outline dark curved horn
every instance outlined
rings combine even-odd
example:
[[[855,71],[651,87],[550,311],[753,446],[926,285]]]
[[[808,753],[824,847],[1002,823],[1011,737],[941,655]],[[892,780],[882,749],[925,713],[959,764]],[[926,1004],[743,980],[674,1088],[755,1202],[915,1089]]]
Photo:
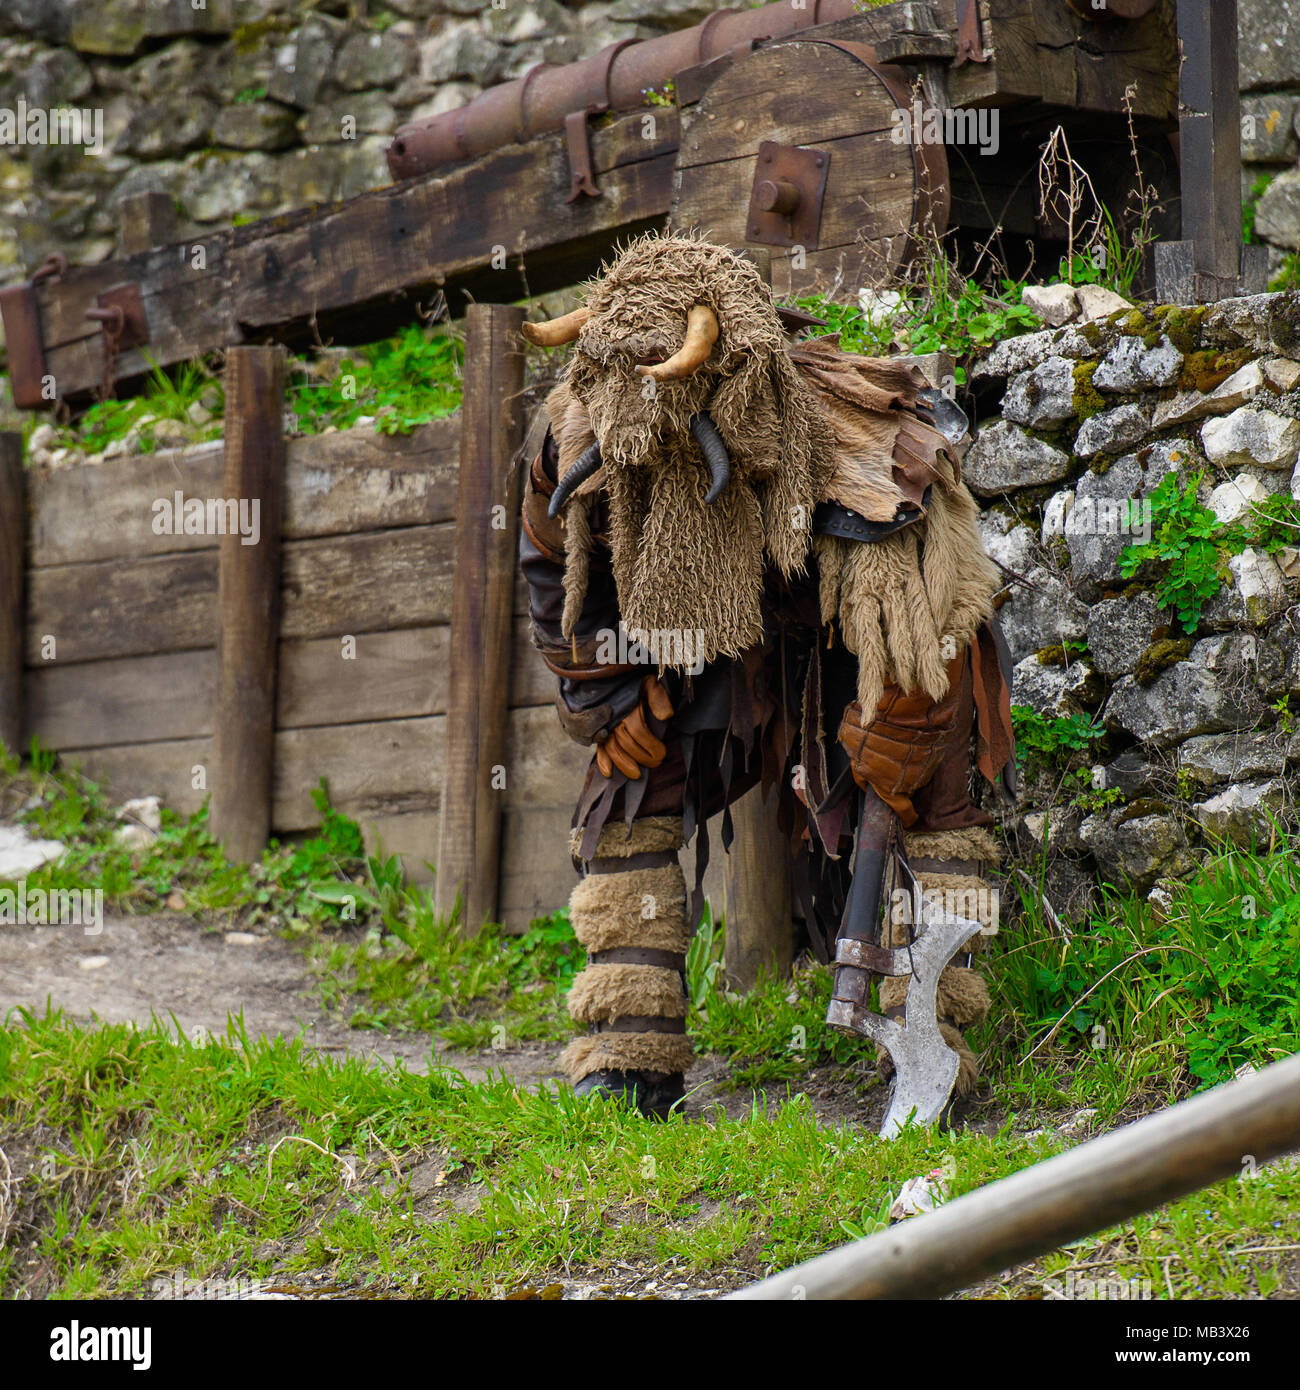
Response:
[[[596,441],[578,458],[557,485],[548,506],[548,517],[555,518],[564,504],[578,487],[597,471],[603,464],[600,442]]]
[[[729,482],[731,469],[731,463],[726,446],[716,426],[707,412],[700,412],[693,417],[690,423],[690,429],[702,451],[712,477],[712,485],[706,497],[706,503],[711,504],[718,498]]]

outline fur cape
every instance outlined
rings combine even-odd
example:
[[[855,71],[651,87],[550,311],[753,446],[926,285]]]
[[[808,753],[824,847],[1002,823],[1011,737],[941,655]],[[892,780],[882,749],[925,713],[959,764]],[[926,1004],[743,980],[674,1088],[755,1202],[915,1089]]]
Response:
[[[989,616],[998,574],[977,537],[975,503],[960,480],[959,456],[916,409],[926,379],[915,365],[843,353],[830,337],[788,345],[769,290],[751,262],[729,250],[688,236],[649,236],[633,242],[587,291],[588,318],[564,378],[546,401],[562,477],[597,438],[605,464],[567,501],[564,635],[572,636],[587,588],[595,496],[603,495],[608,542],[623,624],[634,639],[654,632],[699,633],[689,658],[738,657],[764,638],[762,597],[769,564],[788,580],[804,576],[814,555],[819,570],[822,623],[838,623],[843,641],[859,660],[859,700],[873,710],[886,683],[943,697],[948,665]],[[709,360],[691,376],[647,389],[634,364],[676,351],[689,309],[700,303],[713,310],[721,331]],[[823,501],[835,501],[871,521],[893,521],[900,506],[920,507],[922,519],[872,544],[814,534],[813,511]],[[725,442],[732,464],[730,482],[712,505],[705,502],[709,478],[689,423],[706,409]]]
[[[803,504],[804,536],[784,534],[778,557],[764,536],[763,549],[789,575],[804,573],[809,552],[817,557],[822,623],[838,624],[840,637],[859,660],[858,697],[864,709],[874,709],[887,683],[924,690],[939,700],[947,691],[947,663],[970,642],[991,612],[999,574],[985,553],[977,531],[978,506],[962,482],[957,454],[913,413],[920,372],[895,362],[841,353],[831,340],[823,339],[792,348],[787,356],[831,435],[830,465]],[[638,578],[635,554],[624,553],[649,537],[627,518],[610,526],[609,537],[624,624],[629,629],[705,629],[708,605],[685,581],[648,596]],[[591,546],[590,507],[613,470],[606,466],[586,482],[566,511],[565,632],[572,633],[586,589]],[[890,521],[901,505],[918,500],[918,477],[929,491],[922,520],[872,544],[812,533],[811,512],[818,501],[833,500],[871,521]],[[585,410],[563,382],[545,403],[556,439],[561,477],[595,438]],[[761,574],[751,566],[727,578],[741,583],[742,647],[761,638]],[[904,472],[896,456],[901,437],[924,461]],[[750,511],[745,525],[760,525],[762,507]],[[707,657],[730,644],[714,641]],[[685,565],[678,572],[686,582],[694,570]]]

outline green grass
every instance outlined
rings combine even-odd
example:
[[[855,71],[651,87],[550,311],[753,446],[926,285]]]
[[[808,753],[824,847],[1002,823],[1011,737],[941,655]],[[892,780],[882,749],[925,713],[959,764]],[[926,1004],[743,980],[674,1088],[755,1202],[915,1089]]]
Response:
[[[322,821],[317,832],[287,844],[272,840],[261,860],[251,865],[231,864],[207,829],[207,805],[187,818],[162,808],[162,833],[145,849],[127,849],[114,839],[121,824],[103,789],[73,771],[56,767],[54,755],[35,746],[25,769],[0,746],[0,804],[26,805],[21,819],[33,835],[64,842],[65,854],[25,876],[29,890],[103,888],[107,908],[124,914],[181,910],[213,922],[267,924],[296,940],[316,974],[322,1005],[356,1027],[386,1031],[432,1030],[456,1048],[497,1048],[515,1041],[568,1038],[573,1031],[561,1003],[583,956],[563,910],[540,920],[518,938],[491,924],[471,938],[461,934],[456,920],[438,917],[425,890],[404,882],[399,859],[366,854],[359,826],[332,808],[324,781],[312,795]]]
[[[375,416],[375,429],[384,434],[407,434],[420,426],[453,413],[460,406],[463,341],[445,325],[428,329],[413,323],[395,337],[357,350],[356,355],[343,358],[328,382],[291,386],[289,407],[299,433],[317,433],[330,426],[345,430],[363,416]]]
[[[468,1051],[491,1049],[533,1040],[564,1041],[575,1031],[563,1008],[564,996],[584,958],[564,911],[535,922],[523,936],[511,936],[490,923],[473,937],[462,936],[451,923],[436,917],[426,893],[407,887],[400,911],[369,929],[360,944],[317,934],[304,943],[308,959],[318,976],[322,1006],[345,1015],[351,1027],[391,1032],[430,1030],[453,1047]]]
[[[134,433],[133,451],[146,454],[165,446],[158,439],[158,423],[166,420],[184,426],[186,442],[196,443],[220,437],[221,431],[220,417],[224,406],[224,392],[219,378],[202,361],[179,365],[170,375],[154,365],[140,395],[122,399],[114,397],[92,404],[74,423],[56,427],[56,438],[51,448],[72,447],[88,453],[102,452],[113,442]],[[199,404],[213,417],[200,425],[195,423],[188,412]],[[26,434],[43,422],[39,417],[27,415]]]
[[[448,326],[411,324],[392,338],[356,348],[346,355],[319,359],[310,354],[289,358],[286,411],[290,430],[300,436],[350,428],[363,418],[373,418],[377,432],[404,435],[425,424],[453,413],[460,407],[463,342]],[[223,432],[224,386],[214,363],[196,360],[165,371],[154,365],[140,395],[94,403],[73,421],[58,427],[51,448],[74,448],[87,453],[101,453],[116,441],[129,439],[132,452],[151,453],[176,441],[159,438],[159,421],[176,422],[184,427],[184,445],[220,438]],[[26,412],[22,424],[27,438],[43,419]],[[190,413],[198,405],[204,410],[197,419]]]
[[[364,872],[365,859],[359,827],[332,810],[324,782],[312,795],[322,821],[317,833],[288,845],[272,839],[262,859],[251,866],[230,863],[207,829],[207,805],[187,818],[161,808],[162,829],[155,842],[143,849],[131,849],[117,842],[117,812],[102,788],[73,770],[57,767],[54,755],[34,746],[26,768],[0,744],[0,792],[9,804],[26,806],[20,818],[33,835],[66,843],[66,853],[26,875],[29,888],[48,890],[100,887],[113,910],[129,913],[159,912],[176,905],[193,914],[257,924],[275,917],[279,924],[299,928],[346,921],[347,903],[337,900],[336,885]]]
[[[0,1262],[0,1290],[13,1297],[30,1284],[64,1298],[138,1293],[173,1272],[426,1297],[490,1297],[576,1275],[598,1283],[626,1263],[703,1288],[730,1285],[803,1260],[852,1236],[877,1230],[903,1177],[941,1167],[958,1195],[1051,1155],[1060,1141],[1015,1134],[909,1132],[890,1145],[856,1127],[823,1128],[802,1097],[736,1118],[649,1123],[614,1105],[583,1105],[565,1092],[524,1093],[503,1079],[470,1087],[452,1072],[412,1073],[308,1058],[295,1043],[248,1038],[234,1025],[227,1038],[196,1046],[161,1027],[79,1029],[58,1016],[22,1014],[0,1031],[0,1136],[11,1155],[29,1137],[16,1177],[21,1206]],[[1277,1167],[1212,1189],[1056,1253],[985,1295],[1031,1294],[1069,1268],[1151,1280],[1153,1294],[1189,1297],[1268,1294],[1287,1277],[1278,1252],[1232,1253],[1295,1240],[1296,1168]],[[432,1165],[419,1202],[409,1190],[409,1175],[421,1163]]]
[[[12,1297],[25,1287],[72,1297],[136,1292],[175,1272],[416,1295],[492,1295],[577,1274],[598,1284],[620,1264],[708,1287],[736,1284],[878,1227],[903,1178],[941,1166],[963,1192],[1043,1158],[1065,1141],[1026,1133],[1086,1106],[1107,1126],[1300,1048],[1300,862],[1287,840],[1256,851],[1224,850],[1172,893],[1164,911],[1117,891],[1068,937],[1046,923],[1036,893],[1005,888],[1001,928],[983,962],[995,1004],[989,1021],[969,1034],[990,1083],[964,1132],[912,1134],[887,1147],[862,1127],[821,1125],[802,1089],[823,1066],[873,1088],[872,1047],[824,1027],[830,971],[811,965],[740,998],[724,988],[722,925],[707,917],[687,957],[691,1031],[698,1049],[726,1058],[734,1087],[768,1086],[772,1104],[733,1116],[649,1124],[615,1106],[584,1108],[563,1091],[523,1092],[503,1077],[478,1086],[439,1069],[428,1076],[310,1058],[295,1044],[244,1036],[237,1022],[224,1040],[198,1045],[164,1028],[78,1027],[56,1015],[14,1014],[0,1030],[0,1147],[16,1165],[19,1207],[0,1199],[0,1217],[21,1223],[0,1254],[0,1290]],[[117,910],[155,910],[175,890],[205,912],[277,920],[317,969],[323,1002],[363,1029],[425,1029],[467,1051],[570,1036],[562,998],[583,957],[561,912],[514,939],[492,927],[467,940],[400,876],[396,861],[363,856],[356,827],[322,801],[321,831],[245,870],[225,863],[199,817],[169,819],[157,845],[133,856],[111,848],[112,813],[102,794],[40,753],[25,771],[10,757],[0,767],[0,811],[21,799],[33,831],[69,840],[68,861],[31,877],[30,886],[101,883]],[[1296,1242],[1296,1169],[1267,1168],[1054,1254],[985,1295],[1030,1294],[1063,1275],[1151,1280],[1154,1296],[1233,1297],[1300,1289],[1287,1252],[1263,1248]],[[404,1183],[426,1159],[443,1176],[418,1202]]]

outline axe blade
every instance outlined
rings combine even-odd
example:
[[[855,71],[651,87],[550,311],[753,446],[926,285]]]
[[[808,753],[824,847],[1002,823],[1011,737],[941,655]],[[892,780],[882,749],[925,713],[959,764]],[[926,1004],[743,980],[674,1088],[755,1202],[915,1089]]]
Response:
[[[884,1140],[896,1137],[909,1122],[926,1126],[938,1120],[951,1096],[959,1068],[959,1055],[944,1041],[935,1011],[938,977],[953,955],[982,929],[980,923],[932,908],[924,914],[924,924],[910,946],[885,953],[893,957],[889,975],[912,974],[902,1024],[842,1000],[833,1000],[827,1018],[828,1023],[869,1036],[888,1051],[896,1071],[893,1095],[879,1133]],[[843,963],[853,964],[852,943],[842,942],[836,954],[848,957]]]

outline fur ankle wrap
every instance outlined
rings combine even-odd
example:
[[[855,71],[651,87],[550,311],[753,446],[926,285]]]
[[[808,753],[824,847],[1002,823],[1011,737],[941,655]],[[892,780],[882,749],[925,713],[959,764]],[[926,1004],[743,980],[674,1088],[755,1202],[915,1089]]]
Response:
[[[575,979],[567,1000],[571,1017],[598,1030],[573,1040],[561,1054],[560,1065],[573,1083],[598,1070],[684,1072],[694,1059],[690,1039],[679,1030],[689,1008],[681,973],[664,965],[628,963],[588,963]],[[570,915],[575,934],[589,955],[621,948],[642,948],[668,952],[684,958],[691,936],[687,921],[685,880],[679,865],[619,870],[618,861],[642,854],[674,851],[682,844],[680,819],[655,816],[628,826],[616,822],[603,829],[594,858],[600,866],[576,885],[570,898]],[[627,1019],[636,1032],[610,1028]]]

